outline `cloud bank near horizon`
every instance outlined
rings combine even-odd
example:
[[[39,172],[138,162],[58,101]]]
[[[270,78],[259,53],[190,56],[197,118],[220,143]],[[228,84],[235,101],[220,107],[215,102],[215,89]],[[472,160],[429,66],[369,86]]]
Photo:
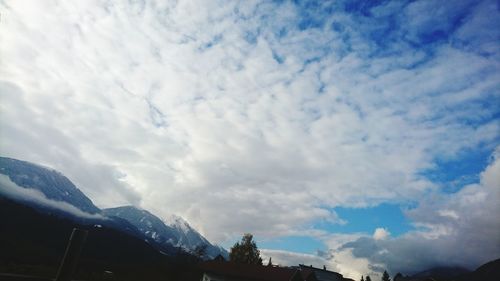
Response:
[[[391,261],[382,254],[363,251],[364,247],[401,253],[389,241],[410,239],[411,234],[392,238],[379,230],[377,241],[363,234],[348,242],[312,227],[316,222],[345,223],[335,212],[334,207],[365,207],[387,202],[412,202],[419,206],[406,214],[425,235],[457,232],[457,239],[481,239],[495,243],[493,230],[470,234],[466,225],[475,226],[458,208],[461,196],[482,194],[483,178],[470,183],[462,179],[479,175],[486,165],[440,179],[432,176],[437,170],[450,168],[442,163],[458,163],[472,154],[491,155],[498,146],[500,127],[498,120],[500,102],[498,4],[493,1],[461,1],[452,4],[439,1],[391,2],[293,2],[182,1],[134,1],[110,3],[95,1],[1,1],[0,63],[0,154],[46,165],[63,172],[101,208],[133,203],[163,216],[173,213],[183,216],[210,240],[223,244],[248,231],[259,237],[280,237],[299,234],[319,236],[332,250],[344,245],[339,256],[359,261],[348,270]],[[468,259],[456,262],[474,264],[488,256],[475,253],[485,246],[475,244]],[[480,211],[481,205],[475,205],[467,214],[479,213],[488,223],[494,214]],[[445,193],[448,182],[458,182],[453,195]],[[493,197],[484,197],[484,204],[498,204]],[[448,254],[454,253],[451,247],[441,249]]]
[[[480,183],[468,185],[455,194],[433,195],[422,201],[418,207],[407,211],[407,216],[411,218],[417,229],[397,237],[393,237],[377,229],[372,237],[365,235],[342,244],[338,247],[332,246],[327,258],[333,264],[352,264],[351,260],[359,262],[358,268],[342,271],[351,273],[357,271],[358,275],[370,273],[374,276],[386,269],[393,275],[399,272],[406,274],[415,273],[422,270],[439,266],[459,266],[473,270],[484,263],[498,258],[500,251],[500,222],[496,216],[500,211],[500,186],[498,182],[500,178],[500,146],[494,153],[490,164],[480,175]]]
[[[54,200],[48,198],[41,192],[35,189],[22,187],[13,182],[8,175],[0,174],[0,194],[7,197],[11,198],[17,201],[26,201],[31,202],[48,207],[49,208],[63,211],[77,217],[89,219],[107,219],[99,214],[93,214],[83,211],[72,205],[68,203]]]

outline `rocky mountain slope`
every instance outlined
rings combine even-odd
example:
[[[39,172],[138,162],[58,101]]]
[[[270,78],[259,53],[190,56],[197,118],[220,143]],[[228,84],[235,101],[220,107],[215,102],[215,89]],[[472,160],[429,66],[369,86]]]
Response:
[[[205,258],[212,258],[220,254],[227,257],[227,251],[220,247],[213,245],[180,217],[171,214],[167,223],[150,212],[131,206],[126,206],[101,210],[65,176],[59,172],[52,169],[28,162],[4,157],[0,157],[0,196],[8,197],[24,204],[34,207],[43,212],[69,218],[82,224],[91,225],[103,225],[132,235],[146,241],[161,252],[172,255],[181,250],[193,253],[198,247],[205,247]]]

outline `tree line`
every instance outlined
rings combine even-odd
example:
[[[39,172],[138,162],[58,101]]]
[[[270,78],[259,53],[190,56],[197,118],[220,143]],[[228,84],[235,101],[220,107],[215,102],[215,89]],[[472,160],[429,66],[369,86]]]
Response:
[[[230,250],[229,259],[230,261],[239,263],[252,264],[262,265],[262,259],[260,256],[260,252],[256,244],[253,240],[253,235],[249,233],[245,233],[240,242],[236,242]],[[381,281],[391,281],[390,275],[384,270]],[[372,281],[371,277],[367,274],[365,278],[363,275],[359,281]],[[397,281],[402,275],[399,273],[394,276],[394,281]],[[271,258],[269,261],[269,265],[272,265]]]

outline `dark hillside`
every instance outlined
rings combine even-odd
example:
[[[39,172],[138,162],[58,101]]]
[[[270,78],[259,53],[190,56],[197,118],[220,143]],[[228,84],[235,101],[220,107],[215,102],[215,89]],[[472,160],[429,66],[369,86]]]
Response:
[[[93,279],[100,278],[104,270],[113,271],[117,280],[170,280],[169,276],[175,279],[180,272],[190,269],[190,264],[195,264],[196,259],[189,255],[181,252],[175,258],[166,256],[157,251],[147,243],[131,235],[104,226],[98,227],[91,225],[80,225],[66,218],[48,215],[18,203],[0,197],[0,268],[0,272],[34,275],[42,277],[54,277],[63,254],[72,229],[78,227],[90,230],[87,241],[84,247],[75,278],[82,279]]]
[[[436,280],[443,281],[451,281],[456,280],[457,277],[470,272],[470,271],[464,268],[460,267],[437,267],[421,272],[419,272],[411,277],[415,279],[419,279],[423,280],[432,278]]]
[[[479,267],[474,271],[463,275],[458,278],[457,281],[496,281],[500,280],[500,259],[496,259],[498,260],[491,261]]]

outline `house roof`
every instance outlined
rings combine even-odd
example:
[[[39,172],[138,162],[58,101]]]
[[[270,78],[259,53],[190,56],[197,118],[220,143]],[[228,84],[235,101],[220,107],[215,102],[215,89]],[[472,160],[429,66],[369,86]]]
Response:
[[[336,272],[331,271],[324,269],[317,268],[300,264],[299,267],[301,271],[302,275],[304,279],[309,280],[310,277],[313,273],[315,278],[311,278],[311,280],[326,281],[338,281],[345,280],[341,274]]]
[[[280,267],[245,264],[230,262],[211,261],[208,261],[200,263],[199,268],[205,272],[244,280],[267,281],[288,281],[292,280],[297,272],[297,269]]]

